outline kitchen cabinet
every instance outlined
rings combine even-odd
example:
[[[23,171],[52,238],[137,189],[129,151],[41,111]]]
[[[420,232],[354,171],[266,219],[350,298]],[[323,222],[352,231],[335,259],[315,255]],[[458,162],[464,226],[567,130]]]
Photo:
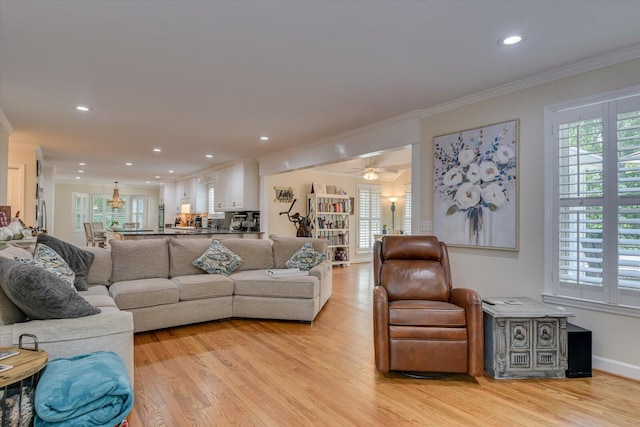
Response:
[[[218,171],[215,178],[216,210],[224,212],[227,211],[259,211],[258,182],[258,165],[256,161],[246,161]]]
[[[201,184],[196,176],[188,179],[180,181],[177,184],[178,193],[181,206],[181,213],[205,213],[208,211],[207,204],[207,189],[206,184]]]

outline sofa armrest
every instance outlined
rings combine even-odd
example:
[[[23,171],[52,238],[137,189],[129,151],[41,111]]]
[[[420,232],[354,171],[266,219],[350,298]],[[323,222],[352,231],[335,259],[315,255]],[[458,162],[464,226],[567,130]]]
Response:
[[[133,380],[133,317],[132,313],[109,307],[101,307],[102,312],[96,315],[70,319],[33,320],[26,322],[0,326],[0,345],[17,347],[19,343],[19,337],[23,334],[31,334],[37,337],[40,349],[47,351],[49,360],[57,358],[74,356],[99,351],[113,351],[121,357],[129,373],[131,380]],[[30,340],[27,340],[25,347],[29,348]]]

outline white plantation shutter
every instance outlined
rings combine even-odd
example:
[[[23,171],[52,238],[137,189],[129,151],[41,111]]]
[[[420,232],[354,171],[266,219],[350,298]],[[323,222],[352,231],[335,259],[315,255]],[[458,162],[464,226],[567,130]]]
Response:
[[[553,288],[554,294],[608,303],[640,306],[640,95],[581,107],[554,113],[553,133],[555,148],[554,185],[555,189],[554,214],[554,259]]]
[[[358,252],[369,252],[373,250],[374,234],[381,234],[381,186],[377,185],[358,184],[358,216],[359,222],[358,231]]]
[[[84,233],[84,223],[89,221],[89,195],[84,193],[73,193],[74,207],[74,231]]]
[[[411,185],[409,184],[405,186],[405,191],[404,195],[405,205],[403,228],[404,234],[411,235],[411,214],[412,210],[411,189]]]
[[[130,215],[131,221],[122,221],[125,222],[129,222],[138,223],[140,228],[145,228],[145,214],[146,196],[130,196],[129,201],[129,205]]]

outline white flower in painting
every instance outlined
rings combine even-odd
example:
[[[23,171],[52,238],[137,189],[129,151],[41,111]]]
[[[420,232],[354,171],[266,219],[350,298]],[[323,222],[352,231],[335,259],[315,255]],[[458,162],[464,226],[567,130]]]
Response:
[[[479,181],[480,179],[480,168],[478,164],[474,163],[470,164],[465,176],[469,182],[475,183]]]
[[[459,154],[458,159],[461,166],[464,167],[472,163],[475,159],[475,153],[474,151],[470,149],[465,149],[467,150],[462,150]]]
[[[446,172],[443,178],[443,184],[447,186],[456,186],[462,182],[463,173],[461,169],[457,167],[454,167]]]
[[[461,209],[467,209],[473,207],[479,203],[481,195],[481,191],[480,187],[470,182],[464,182],[458,189],[455,196],[455,201],[457,206]]]
[[[499,170],[497,166],[494,162],[490,161],[485,161],[480,164],[480,175],[483,182],[489,182],[493,181],[498,178],[499,174]]]
[[[482,190],[481,194],[482,198],[486,203],[491,204],[498,208],[502,206],[506,200],[505,194],[502,188],[499,184],[494,182],[490,184]]]
[[[499,164],[505,164],[509,162],[514,156],[515,154],[514,149],[510,146],[505,144],[501,144],[498,148],[496,152],[496,157]]]

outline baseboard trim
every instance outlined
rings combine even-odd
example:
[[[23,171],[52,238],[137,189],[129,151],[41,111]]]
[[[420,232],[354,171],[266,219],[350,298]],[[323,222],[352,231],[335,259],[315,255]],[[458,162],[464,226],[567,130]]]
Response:
[[[608,373],[635,380],[640,382],[640,366],[633,365],[618,361],[597,356],[592,356],[592,365],[593,369],[597,369]]]

